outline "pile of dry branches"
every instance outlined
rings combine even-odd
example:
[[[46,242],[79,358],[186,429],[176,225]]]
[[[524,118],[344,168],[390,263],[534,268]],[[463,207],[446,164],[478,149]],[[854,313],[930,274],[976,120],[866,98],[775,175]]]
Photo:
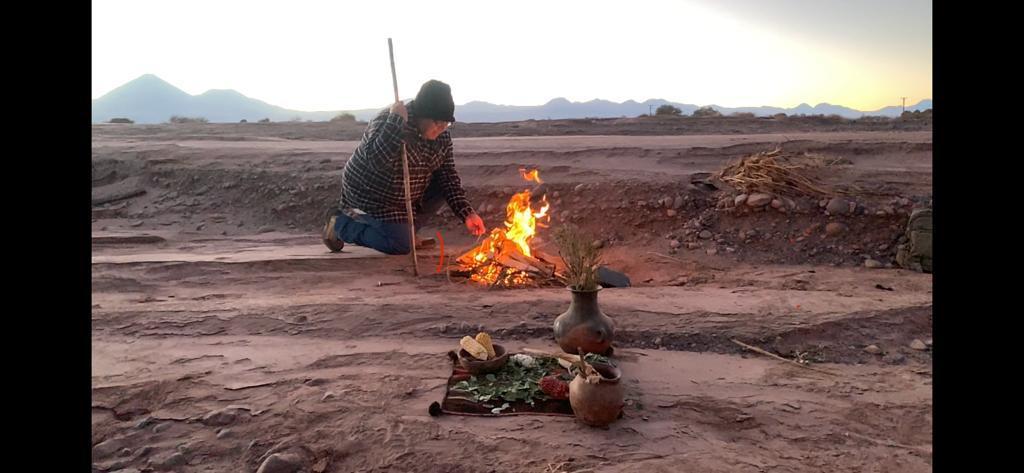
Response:
[[[779,195],[800,196],[823,196],[834,195],[836,191],[827,188],[809,175],[808,170],[825,166],[831,166],[841,162],[841,159],[828,160],[819,156],[806,154],[783,154],[780,148],[769,151],[756,153],[727,166],[717,175],[720,180],[745,193],[760,192]]]

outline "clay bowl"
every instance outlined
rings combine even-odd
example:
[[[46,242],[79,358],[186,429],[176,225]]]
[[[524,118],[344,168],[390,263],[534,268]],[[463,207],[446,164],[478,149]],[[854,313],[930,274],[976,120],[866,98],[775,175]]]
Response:
[[[471,374],[476,375],[490,373],[500,370],[508,361],[509,355],[502,345],[496,344],[492,344],[496,355],[493,359],[487,360],[479,360],[473,357],[464,349],[460,349],[458,354],[460,365]]]

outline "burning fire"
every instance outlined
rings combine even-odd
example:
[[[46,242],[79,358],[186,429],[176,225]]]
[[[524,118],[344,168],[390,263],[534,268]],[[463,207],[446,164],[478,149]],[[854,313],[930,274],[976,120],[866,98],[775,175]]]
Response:
[[[550,220],[548,210],[550,206],[546,199],[546,195],[541,197],[539,210],[534,211],[531,205],[531,191],[527,189],[512,196],[506,208],[505,228],[498,227],[493,229],[489,235],[483,242],[467,255],[473,266],[473,273],[470,280],[493,285],[500,280],[507,286],[521,285],[526,283],[530,275],[524,271],[510,271],[507,266],[499,263],[504,257],[514,252],[533,257],[529,242],[534,238],[539,219]],[[520,169],[520,173],[525,180],[542,184],[537,168],[528,172],[524,169]],[[540,223],[540,227],[545,227],[544,223]]]

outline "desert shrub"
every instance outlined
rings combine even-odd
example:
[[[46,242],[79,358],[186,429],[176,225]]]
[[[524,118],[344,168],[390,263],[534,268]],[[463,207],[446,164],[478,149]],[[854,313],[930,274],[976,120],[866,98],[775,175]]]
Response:
[[[203,124],[208,123],[207,119],[203,117],[186,117],[174,115],[169,120],[170,123],[182,124],[191,123],[199,123]]]
[[[697,109],[693,112],[693,116],[700,118],[717,117],[721,117],[722,115],[720,112],[709,106],[705,106]]]
[[[681,116],[683,112],[679,108],[669,104],[664,104],[656,108],[655,115],[660,116]]]

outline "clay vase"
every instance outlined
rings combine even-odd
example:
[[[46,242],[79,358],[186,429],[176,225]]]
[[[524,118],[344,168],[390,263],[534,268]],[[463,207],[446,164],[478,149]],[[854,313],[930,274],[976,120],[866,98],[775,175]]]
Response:
[[[617,368],[609,365],[595,364],[594,367],[602,376],[599,382],[594,384],[588,383],[585,377],[577,375],[569,385],[569,396],[570,404],[576,417],[585,424],[596,427],[605,427],[618,419],[624,406],[624,386],[620,383],[621,371]]]
[[[569,288],[572,294],[572,298],[568,310],[555,319],[553,330],[556,341],[564,352],[572,354],[580,354],[577,349],[581,347],[584,353],[591,353],[606,355],[610,350],[614,335],[614,321],[600,310],[597,300],[597,294],[600,288],[594,290],[582,291]]]

